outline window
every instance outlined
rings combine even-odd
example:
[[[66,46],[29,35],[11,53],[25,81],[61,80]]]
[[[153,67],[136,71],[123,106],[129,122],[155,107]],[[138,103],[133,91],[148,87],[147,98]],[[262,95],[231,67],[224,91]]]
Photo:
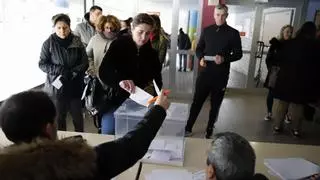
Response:
[[[61,13],[66,13],[70,15],[71,21],[71,26],[75,26],[79,21],[83,15],[83,2],[76,0],[68,1],[69,6],[65,8],[59,7],[57,6],[56,1],[50,0],[0,0],[0,53],[2,56],[0,62],[0,81],[2,85],[0,92],[0,101],[15,93],[30,89],[45,82],[45,74],[39,69],[38,65],[41,47],[43,43],[49,36],[53,32],[51,19],[54,14]]]

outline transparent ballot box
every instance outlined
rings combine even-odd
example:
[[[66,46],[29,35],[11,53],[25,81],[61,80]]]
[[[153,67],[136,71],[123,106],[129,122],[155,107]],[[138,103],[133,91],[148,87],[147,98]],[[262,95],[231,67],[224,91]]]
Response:
[[[188,115],[188,104],[176,103],[172,103],[167,111],[167,116],[157,134],[155,138],[152,142],[150,146],[148,151],[142,160],[142,162],[151,163],[180,166],[183,166],[184,156],[185,143],[185,139],[184,135],[185,127]],[[124,136],[128,131],[133,130],[135,126],[138,122],[142,120],[149,108],[138,104],[130,99],[127,99],[116,111],[114,114],[115,116],[115,134],[116,138]]]

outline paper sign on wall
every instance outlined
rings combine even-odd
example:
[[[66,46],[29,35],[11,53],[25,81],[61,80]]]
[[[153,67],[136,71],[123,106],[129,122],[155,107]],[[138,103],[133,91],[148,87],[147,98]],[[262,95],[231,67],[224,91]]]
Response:
[[[219,4],[219,0],[208,0],[208,6],[214,5],[218,5]]]

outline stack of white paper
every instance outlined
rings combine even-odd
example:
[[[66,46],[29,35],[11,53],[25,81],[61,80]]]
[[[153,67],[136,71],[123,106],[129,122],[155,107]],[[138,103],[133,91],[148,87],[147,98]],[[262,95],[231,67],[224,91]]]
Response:
[[[279,159],[281,158],[277,159],[266,159],[264,160],[264,164],[269,168],[272,173],[272,174],[276,175],[283,180],[297,180],[309,177],[310,176],[315,174],[320,173],[320,167],[317,165],[302,158],[285,158]]]
[[[164,161],[164,162],[168,161],[172,159],[179,159],[183,158],[183,144],[182,144],[179,142],[172,140],[173,141],[161,139],[156,139],[154,140],[153,140],[149,148],[152,152],[149,155],[149,159],[152,159],[160,161]]]
[[[206,174],[205,170],[203,170],[193,173],[193,180],[206,180]]]
[[[145,175],[145,179],[148,180],[192,180],[192,173],[189,172],[185,170],[153,170],[152,173]]]
[[[146,174],[145,177],[146,180],[204,180],[206,179],[205,172],[204,170],[194,173],[192,173],[184,169],[166,170],[156,169],[158,170],[153,170],[150,174]]]

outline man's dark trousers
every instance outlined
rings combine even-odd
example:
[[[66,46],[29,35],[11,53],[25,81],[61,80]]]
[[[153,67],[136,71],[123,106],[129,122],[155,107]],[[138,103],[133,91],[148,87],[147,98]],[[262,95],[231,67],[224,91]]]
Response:
[[[209,115],[209,119],[206,130],[207,134],[211,135],[214,127],[214,124],[216,121],[219,113],[220,107],[224,97],[226,84],[228,77],[222,78],[216,75],[211,75],[213,74],[209,73],[202,72],[198,77],[196,83],[194,96],[192,105],[191,105],[189,117],[186,128],[186,131],[192,132],[192,128],[198,116],[205,101],[209,94],[211,95],[210,104],[211,102],[211,107]]]

